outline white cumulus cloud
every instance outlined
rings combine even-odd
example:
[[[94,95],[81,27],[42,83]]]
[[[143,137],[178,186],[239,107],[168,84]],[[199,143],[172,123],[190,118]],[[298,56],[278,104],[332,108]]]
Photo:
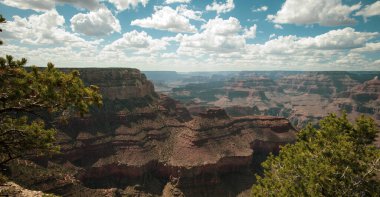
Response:
[[[239,33],[242,32],[242,28],[238,19],[231,17],[226,20],[219,18],[211,19],[205,24],[201,26],[202,32],[191,35],[183,35],[180,39],[180,45],[177,51],[178,53],[186,55],[194,55],[214,53],[231,53],[240,51],[244,50],[245,44],[245,36]],[[247,32],[246,36],[252,37],[255,31],[256,27],[252,26]]]
[[[356,32],[353,28],[347,27],[347,28],[335,30],[332,30],[324,34],[314,37],[303,38],[298,41],[301,45],[311,48],[324,49],[349,49],[363,47],[367,41],[376,37],[380,34],[376,32]]]
[[[274,27],[276,29],[283,29],[283,27],[281,25],[277,24],[275,24]]]
[[[176,10],[179,14],[189,19],[200,21],[206,21],[200,17],[202,17],[202,12],[200,11],[196,11],[189,9],[188,9],[187,5],[181,5],[177,7]]]
[[[99,0],[52,0],[50,1],[55,1],[59,4],[70,4],[78,8],[85,8],[91,10],[95,10],[101,7],[101,3],[100,5]]]
[[[347,27],[347,28],[335,30],[332,30],[326,33],[313,37],[299,37],[292,35],[284,36],[280,36],[274,39],[268,41],[262,45],[255,45],[258,51],[266,53],[275,54],[287,54],[306,53],[310,53],[317,50],[324,51],[336,51],[353,49],[358,48],[365,47],[368,41],[380,35],[376,32],[356,32],[353,28]]]
[[[218,2],[214,0],[214,1],[211,5],[207,5],[206,8],[207,11],[216,11],[217,13],[217,14],[230,12],[231,11],[235,8],[235,5],[233,0],[227,0],[226,3],[218,3]]]
[[[118,19],[105,7],[104,7],[102,8],[101,8],[96,11],[92,11],[86,14],[80,13],[73,16],[70,21],[72,30],[76,32],[91,36],[100,36],[107,35],[114,32],[119,32],[121,31],[121,27]]]
[[[376,1],[376,2],[370,5],[365,6],[365,7],[356,13],[355,16],[363,16],[363,17],[366,21],[368,17],[377,16],[375,15],[380,15],[380,1]]]
[[[352,18],[350,16],[353,11],[360,9],[361,5],[360,3],[350,6],[342,4],[342,0],[286,0],[281,9],[274,15],[268,15],[268,19],[276,23],[285,24],[292,24],[303,25],[318,24],[324,26],[330,26],[351,25],[357,22]]]
[[[276,66],[281,66],[281,64],[286,64],[293,67],[298,64],[307,66],[318,65],[319,68],[332,69],[328,67],[338,59],[343,59],[347,55],[349,51],[358,52],[365,52],[378,50],[378,44],[368,44],[368,41],[380,35],[376,32],[358,32],[351,28],[348,27],[343,29],[333,30],[323,34],[313,37],[300,37],[293,35],[275,37],[275,34],[270,35],[270,40],[262,44],[246,44],[246,55],[242,54],[249,59],[264,59],[268,60],[274,64],[279,64]],[[297,69],[305,69],[301,67]]]
[[[244,36],[245,38],[249,38],[252,39],[256,37],[257,26],[256,24],[254,25],[249,28],[244,30]]]
[[[366,43],[366,45],[360,48],[356,48],[351,51],[353,52],[358,52],[362,53],[369,52],[376,52],[380,51],[380,42],[376,42],[378,43]]]
[[[123,34],[123,37],[104,47],[103,52],[106,53],[111,53],[126,50],[130,51],[134,53],[139,54],[152,53],[150,52],[165,50],[167,45],[168,45],[168,42],[163,40],[158,39],[154,39],[144,31],[140,32],[133,30],[133,31]]]
[[[140,4],[141,4],[145,7],[148,4],[149,0],[108,0],[110,3],[114,4],[117,9],[117,10],[122,11],[128,9],[135,8]]]
[[[261,7],[260,7],[256,9],[252,9],[253,12],[263,12],[268,10],[268,7],[267,6],[263,6]]]
[[[167,4],[178,3],[189,3],[192,1],[190,0],[165,0],[166,5]]]
[[[100,7],[100,5],[99,0],[79,0],[81,1],[75,0],[0,0],[0,2],[4,4],[9,6],[14,7],[21,9],[29,9],[34,10],[39,12],[44,11],[48,11],[54,9],[57,4],[69,4],[74,6],[78,8],[83,8],[91,10],[94,10]]]
[[[4,4],[12,7],[16,7],[20,9],[31,9],[37,11],[45,11],[52,10],[55,6],[55,2],[50,0],[9,0],[1,0],[0,2]]]
[[[74,47],[91,47],[94,43],[88,42],[82,38],[76,35],[66,31],[64,26],[65,20],[63,16],[59,14],[56,10],[52,10],[39,15],[32,15],[27,18],[22,18],[18,16],[14,16],[13,19],[4,24],[4,30],[3,34],[6,39],[13,39],[18,41],[22,43],[33,45],[60,45]]]
[[[175,10],[168,6],[163,7],[155,7],[155,11],[152,16],[144,19],[138,19],[131,22],[131,25],[134,25],[146,28],[150,28],[169,31],[174,32],[193,32],[191,33],[197,32],[196,27],[190,24],[189,18],[194,19],[200,19],[199,15],[186,9],[179,7]]]

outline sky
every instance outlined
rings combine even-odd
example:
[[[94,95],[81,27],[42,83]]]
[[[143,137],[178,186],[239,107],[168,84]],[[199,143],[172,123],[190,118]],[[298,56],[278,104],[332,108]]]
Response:
[[[5,44],[1,46],[0,55],[10,54],[18,58],[27,57],[29,65],[45,66],[48,62],[52,62],[58,67],[129,67],[152,71],[156,70],[185,72],[194,71],[233,71],[256,70],[296,70],[300,71],[331,70],[356,71],[365,70],[380,70],[380,1],[371,0],[212,0],[5,0],[0,0],[0,13],[7,19],[7,23],[1,24],[2,32],[0,38]]]

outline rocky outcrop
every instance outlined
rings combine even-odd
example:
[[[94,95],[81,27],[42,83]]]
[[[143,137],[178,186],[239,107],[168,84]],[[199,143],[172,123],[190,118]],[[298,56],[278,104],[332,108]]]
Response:
[[[380,123],[380,119],[379,120],[380,114],[380,81],[377,76],[374,79],[367,81],[362,84],[356,86],[349,91],[347,95],[351,98],[351,102],[347,102],[347,104],[351,107],[353,112],[357,111],[356,112],[368,114],[372,115],[377,122]]]
[[[89,173],[86,175],[91,177],[104,176],[100,173],[113,173],[112,170],[104,170],[103,168],[109,166],[118,174],[123,170],[125,175],[132,176],[140,176],[144,173],[158,166],[160,169],[153,169],[162,176],[167,176],[176,174],[177,170],[183,170],[182,173],[197,174],[206,173],[214,171],[213,166],[220,169],[229,168],[229,165],[249,165],[252,159],[252,155],[255,150],[253,148],[258,147],[257,142],[266,142],[275,143],[270,150],[278,148],[278,144],[284,144],[294,140],[294,131],[287,120],[281,118],[265,117],[245,117],[229,119],[210,118],[206,119],[196,117],[192,120],[184,124],[171,120],[160,123],[156,122],[148,122],[137,127],[120,126],[112,137],[106,136],[96,138],[96,140],[91,138],[77,140],[84,144],[80,147],[75,147],[65,150],[69,160],[75,158],[75,159],[86,160],[87,149],[99,152],[108,146],[113,148],[115,154],[101,156],[95,161],[83,166],[90,166],[96,173]],[[146,166],[138,170],[134,169],[142,166]],[[202,168],[207,165],[209,168]]]
[[[146,77],[145,74],[141,73],[138,69],[126,68],[111,68],[107,69],[95,68],[90,69],[76,69],[80,71],[81,79],[87,84],[95,84],[99,86],[102,94],[105,98],[113,100],[117,99],[122,100],[122,99],[139,98],[144,97],[148,95],[155,95],[154,86]]]
[[[9,196],[28,197],[43,197],[44,195],[44,193],[40,191],[34,191],[26,189],[13,182],[8,182],[0,186],[0,196]]]
[[[293,142],[295,138],[295,131],[286,119],[273,117],[259,117],[251,116],[235,118],[228,117],[222,109],[212,109],[198,117],[194,117],[187,121],[169,112],[171,110],[178,110],[174,105],[167,106],[159,105],[160,112],[156,111],[158,118],[152,119],[143,116],[136,122],[129,125],[125,122],[119,122],[119,126],[112,132],[99,136],[80,133],[76,139],[76,146],[62,144],[65,159],[84,170],[77,174],[77,178],[91,188],[96,188],[100,185],[110,184],[124,188],[129,185],[138,184],[150,187],[144,184],[145,176],[159,180],[164,184],[169,180],[174,178],[179,179],[177,187],[188,196],[198,196],[206,191],[204,187],[208,186],[216,187],[224,181],[220,178],[224,175],[235,172],[247,171],[252,168],[253,161],[257,159],[253,156],[256,151],[265,154],[278,151],[280,145]],[[210,192],[206,195],[219,196],[228,191],[220,188]],[[110,180],[106,177],[111,177],[119,179],[127,179],[127,182]],[[160,185],[158,190],[155,194],[160,195],[164,185]],[[241,191],[250,187],[249,185],[242,185]]]

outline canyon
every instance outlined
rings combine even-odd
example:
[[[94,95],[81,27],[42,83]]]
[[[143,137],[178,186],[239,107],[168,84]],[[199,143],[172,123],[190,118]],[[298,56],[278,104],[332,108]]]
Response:
[[[13,161],[7,173],[15,182],[26,188],[64,196],[249,196],[251,187],[255,178],[254,174],[260,172],[260,164],[270,152],[276,154],[281,146],[295,141],[296,130],[286,118],[278,116],[252,115],[234,117],[230,115],[221,107],[209,107],[194,115],[185,105],[169,96],[156,92],[153,83],[137,69],[123,68],[90,68],[86,69],[78,69],[85,84],[98,85],[103,96],[103,107],[93,108],[90,113],[83,116],[74,116],[69,119],[67,124],[59,124],[57,139],[61,148],[61,153],[50,157],[36,158],[32,161],[22,160]]]
[[[261,71],[253,72],[248,71],[244,72],[234,72],[199,73],[195,76],[186,73],[178,76],[176,81],[158,81],[160,85],[164,84],[172,89],[166,88],[166,93],[175,99],[181,101],[189,109],[190,113],[195,115],[202,112],[210,107],[217,107],[225,109],[228,115],[235,117],[250,115],[265,115],[285,117],[291,121],[292,125],[299,129],[310,123],[315,124],[321,119],[330,113],[340,113],[345,111],[350,119],[353,120],[362,114],[372,117],[379,126],[380,124],[380,81],[378,78],[380,72],[346,72],[342,71],[326,72],[275,71],[269,72]]]

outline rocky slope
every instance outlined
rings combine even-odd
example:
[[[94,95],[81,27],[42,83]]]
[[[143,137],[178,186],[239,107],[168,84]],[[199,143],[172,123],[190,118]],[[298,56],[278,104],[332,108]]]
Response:
[[[295,141],[295,130],[286,119],[281,117],[259,116],[230,117],[222,108],[212,108],[204,111],[193,117],[182,104],[164,95],[157,95],[151,82],[146,79],[145,75],[134,69],[80,69],[81,75],[85,83],[98,85],[104,96],[104,106],[100,109],[93,109],[91,113],[84,117],[73,117],[67,125],[61,125],[58,139],[60,143],[62,154],[55,156],[51,159],[36,159],[37,165],[28,163],[14,164],[10,171],[13,178],[28,187],[61,195],[102,196],[106,195],[155,196],[231,196],[244,195],[250,188],[254,180],[254,173],[260,163],[269,152],[278,152],[279,146]]]
[[[29,197],[41,197],[45,196],[46,197],[51,196],[49,197],[54,197],[54,195],[46,194],[40,191],[34,191],[26,189],[13,182],[7,182],[1,185],[0,186],[0,196],[6,196]]]

